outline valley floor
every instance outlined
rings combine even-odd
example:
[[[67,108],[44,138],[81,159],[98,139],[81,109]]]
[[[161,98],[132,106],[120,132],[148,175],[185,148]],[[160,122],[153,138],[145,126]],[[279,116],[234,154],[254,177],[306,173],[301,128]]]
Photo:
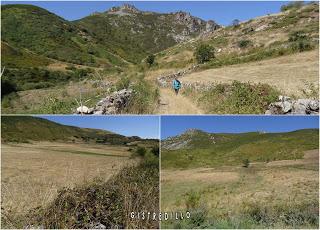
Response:
[[[127,147],[119,146],[111,146],[92,144],[40,142],[29,144],[2,144],[2,165],[1,169],[2,177],[2,190],[1,194],[2,202],[2,218],[12,215],[24,215],[34,208],[46,205],[56,197],[57,191],[65,187],[73,188],[76,185],[82,184],[97,177],[107,180],[125,166],[135,164],[136,160],[130,159],[131,154]],[[10,226],[10,218],[4,221]]]
[[[318,176],[319,150],[305,151],[304,159],[296,160],[275,161],[266,163],[251,163],[249,168],[229,166],[222,166],[215,168],[199,168],[183,170],[161,169],[161,210],[170,212],[190,210],[191,214],[190,220],[184,221],[162,221],[162,228],[196,228],[200,227],[217,228],[318,228],[319,206],[319,199],[318,194],[319,180]]]

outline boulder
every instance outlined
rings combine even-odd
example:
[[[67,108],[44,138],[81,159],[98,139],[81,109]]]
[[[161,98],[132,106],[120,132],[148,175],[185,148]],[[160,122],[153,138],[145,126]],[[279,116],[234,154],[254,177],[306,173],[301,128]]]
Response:
[[[94,111],[92,110],[91,110],[86,106],[81,106],[76,109],[76,110],[78,114],[88,114]]]
[[[283,96],[279,96],[278,101],[270,104],[267,109],[265,113],[270,115],[275,114],[318,114],[319,112],[319,100],[307,99],[301,99],[293,100],[289,97]]]

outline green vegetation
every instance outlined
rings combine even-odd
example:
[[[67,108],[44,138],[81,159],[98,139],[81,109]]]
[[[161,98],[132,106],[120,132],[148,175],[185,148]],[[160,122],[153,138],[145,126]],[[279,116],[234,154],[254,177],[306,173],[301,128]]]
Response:
[[[239,48],[243,48],[241,49],[246,48],[251,44],[251,41],[249,40],[240,40],[238,43]]]
[[[248,160],[247,158],[243,160],[243,167],[248,168],[250,164],[249,158]]]
[[[294,1],[290,2],[286,4],[281,6],[281,11],[284,11],[282,12],[294,9],[298,9],[302,7],[303,5],[304,7],[304,1]]]
[[[7,68],[21,68],[46,66],[52,62],[48,59],[42,56],[27,52],[22,49],[13,48],[5,42],[1,42],[1,51],[2,57],[1,62],[2,66],[6,67]]]
[[[78,141],[107,144],[105,143],[116,144],[124,144],[140,139],[133,137],[127,137],[109,132],[108,131],[89,129],[82,129],[77,127],[67,126],[52,122],[48,120],[40,118],[28,116],[2,116],[1,128],[2,134],[2,142],[17,142],[40,141],[74,141]]]
[[[34,68],[5,69],[4,73],[2,77],[4,81],[16,86],[17,91],[46,88],[62,85],[72,80],[74,81],[78,81],[82,80],[87,77],[92,73],[92,69],[77,69],[73,71],[64,72],[60,71],[51,71],[44,69],[33,67]],[[6,89],[7,85],[2,85],[2,90],[9,91]]]
[[[152,55],[148,55],[146,61],[149,66],[153,65],[155,61],[155,55],[151,54]]]
[[[202,64],[209,61],[215,57],[214,52],[214,48],[212,46],[205,44],[200,44],[196,49],[194,53],[194,55],[198,63]]]
[[[141,77],[132,87],[133,91],[134,89],[134,94],[130,102],[130,103],[126,109],[125,112],[129,113],[138,114],[145,114],[154,113],[154,111],[157,105],[159,98],[159,90],[149,82],[145,80]]]
[[[232,134],[209,134],[202,132],[192,136],[186,134],[178,137],[175,141],[181,142],[188,139],[190,141],[186,147],[178,150],[167,150],[163,149],[161,153],[162,159],[162,167],[167,168],[186,168],[207,167],[215,167],[221,165],[241,165],[243,160],[247,158],[249,162],[259,161],[262,162],[278,160],[283,160],[298,159],[303,157],[303,151],[318,148],[318,139],[319,137],[318,130],[314,129],[310,129],[306,130],[302,130],[286,133],[254,133]],[[214,137],[215,143],[213,143],[211,137]],[[189,155],[193,156],[191,161]],[[162,146],[165,146],[165,140]]]
[[[84,37],[79,35],[80,31],[71,23],[45,10],[35,6],[29,5],[1,5],[2,15],[1,21],[2,27],[2,40],[14,46],[14,47],[25,48],[47,57],[78,64],[82,64],[93,65],[95,62],[94,58],[89,54],[83,52],[83,46],[86,41]]]
[[[184,94],[194,99],[205,109],[207,113],[216,114],[259,114],[264,113],[269,104],[277,100],[280,93],[277,90],[266,84],[258,84],[244,83],[235,81],[231,84],[219,84],[215,85],[209,89],[203,91],[192,89],[186,89]]]
[[[161,209],[184,213],[188,210],[190,214],[190,219],[163,221],[161,227],[165,229],[181,228],[186,229],[200,228],[215,229],[275,229],[300,228],[319,229],[319,199],[318,195],[319,179],[318,175],[319,171],[319,129],[306,129],[283,133],[266,133],[262,132],[231,134],[223,133],[217,134],[204,132],[200,130],[190,130],[178,136],[172,137],[162,141],[161,164],[162,169],[161,202]]]

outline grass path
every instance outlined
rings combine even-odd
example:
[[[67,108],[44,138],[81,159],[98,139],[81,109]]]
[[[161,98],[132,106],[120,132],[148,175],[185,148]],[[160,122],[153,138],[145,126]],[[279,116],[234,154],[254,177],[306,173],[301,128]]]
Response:
[[[192,101],[185,97],[180,94],[176,95],[172,89],[164,88],[160,88],[160,101],[157,113],[160,114],[203,114],[203,111],[195,105]]]

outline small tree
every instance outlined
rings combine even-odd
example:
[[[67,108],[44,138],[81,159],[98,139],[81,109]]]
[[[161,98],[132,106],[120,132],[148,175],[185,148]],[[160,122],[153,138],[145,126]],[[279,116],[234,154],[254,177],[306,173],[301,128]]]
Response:
[[[154,146],[151,151],[155,156],[159,156],[159,146]]]
[[[137,154],[142,157],[145,156],[146,152],[146,148],[142,147],[138,147],[136,151]]]
[[[292,1],[287,4],[281,6],[281,11],[283,12],[288,10],[301,8],[304,4],[304,1]]]
[[[155,58],[156,57],[152,54],[150,55],[148,55],[146,59],[146,63],[150,66],[154,64]]]
[[[250,164],[249,158],[248,160],[247,158],[243,160],[243,167],[248,168]]]
[[[209,61],[215,57],[214,52],[214,47],[211,46],[206,44],[200,44],[196,49],[194,55],[198,63],[202,63],[201,64]]]
[[[239,41],[238,42],[238,47],[242,49],[245,48],[247,48],[251,43],[251,41],[249,40],[241,40]]]

